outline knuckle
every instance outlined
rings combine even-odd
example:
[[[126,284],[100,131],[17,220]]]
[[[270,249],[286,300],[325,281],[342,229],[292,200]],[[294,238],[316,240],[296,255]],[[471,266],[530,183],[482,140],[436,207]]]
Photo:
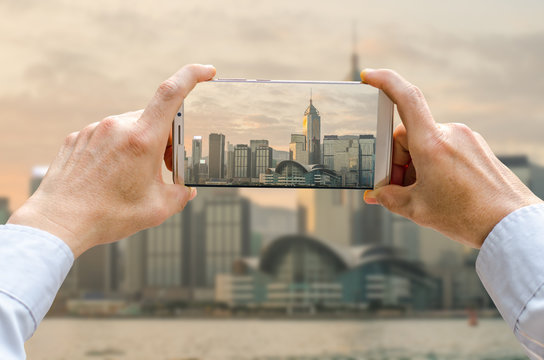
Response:
[[[406,89],[406,95],[410,98],[417,101],[425,100],[423,93],[418,87],[412,84],[409,84]]]
[[[73,132],[66,136],[65,140],[64,141],[64,145],[69,147],[74,145],[79,135],[79,132],[77,131],[75,132]]]
[[[172,100],[173,99],[178,95],[179,91],[179,85],[171,79],[167,79],[160,84],[157,90],[157,95],[162,99],[166,101]]]
[[[135,155],[139,156],[145,154],[150,149],[151,145],[151,140],[149,135],[144,131],[137,129],[133,129],[135,130],[130,130],[125,138],[125,148]]]
[[[474,132],[466,125],[462,123],[452,123],[451,125],[454,130],[459,133],[464,134],[462,135],[474,136]]]
[[[102,133],[108,133],[112,131],[116,126],[118,120],[113,116],[109,116],[100,121],[96,126],[96,130]]]

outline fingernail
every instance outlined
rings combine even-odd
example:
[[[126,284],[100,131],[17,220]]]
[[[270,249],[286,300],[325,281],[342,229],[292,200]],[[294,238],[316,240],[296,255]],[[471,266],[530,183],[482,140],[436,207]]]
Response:
[[[363,83],[367,83],[365,81],[365,76],[370,72],[374,70],[375,69],[368,68],[366,68],[362,70],[360,74],[361,80]]]
[[[374,191],[370,190],[366,190],[364,193],[364,199],[365,203],[370,204],[378,204],[378,202],[375,196],[375,195]]]
[[[215,67],[214,66],[210,64],[205,64],[207,65],[203,65],[208,68],[215,69]]]

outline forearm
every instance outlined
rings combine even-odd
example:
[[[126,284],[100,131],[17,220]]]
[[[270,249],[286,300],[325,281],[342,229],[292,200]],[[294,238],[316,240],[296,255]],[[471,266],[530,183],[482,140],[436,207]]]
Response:
[[[69,247],[58,238],[44,231],[24,226],[10,225],[1,225],[0,231],[0,358],[19,358],[24,352],[23,343],[30,338],[49,309],[60,287],[73,263],[73,255]]]
[[[532,357],[537,358],[536,354],[544,358],[544,208],[544,204],[539,204],[522,208],[505,217],[492,231],[484,242],[477,260],[476,268],[482,282],[503,317],[517,337]]]

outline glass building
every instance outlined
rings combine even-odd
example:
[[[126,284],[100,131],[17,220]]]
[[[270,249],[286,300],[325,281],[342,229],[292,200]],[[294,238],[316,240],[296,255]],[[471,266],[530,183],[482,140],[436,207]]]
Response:
[[[192,141],[192,151],[191,155],[192,159],[193,179],[193,182],[198,183],[200,171],[199,172],[200,161],[202,158],[202,137],[200,136],[194,136],[193,140]]]
[[[251,164],[251,149],[245,144],[239,144],[234,147],[234,178],[250,178]]]
[[[342,178],[332,170],[324,168],[322,165],[304,165],[296,161],[286,160],[281,162],[273,169],[268,169],[267,172],[260,175],[259,182],[264,185],[307,186],[316,186],[337,187],[342,185]]]
[[[261,173],[265,173],[272,166],[273,154],[273,149],[267,145],[258,146],[255,150],[255,174],[251,177],[258,178]],[[253,154],[252,157],[253,159]]]
[[[235,264],[235,274],[218,278],[216,289],[216,300],[232,306],[265,307],[284,309],[289,312],[298,310],[311,311],[321,308],[367,308],[392,307],[410,310],[434,309],[438,304],[439,282],[431,277],[418,264],[404,260],[390,248],[379,245],[369,246],[349,247],[334,245],[305,235],[289,235],[275,239],[264,248],[258,258],[249,258],[239,259]]]
[[[204,208],[204,239],[205,287],[213,287],[215,284],[215,279],[218,274],[230,274],[235,260],[241,257],[250,255],[250,216],[249,201],[245,198],[235,195],[223,195],[207,199]]]
[[[208,170],[210,179],[221,179],[225,177],[225,135],[214,133],[209,134],[209,153]]]

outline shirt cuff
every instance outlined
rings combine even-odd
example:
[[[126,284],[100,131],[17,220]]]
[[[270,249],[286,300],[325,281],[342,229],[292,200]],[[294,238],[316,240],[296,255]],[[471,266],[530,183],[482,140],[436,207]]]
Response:
[[[513,330],[520,315],[527,303],[544,283],[544,203],[521,208],[513,212],[501,220],[494,228],[483,243],[476,262],[476,270],[484,286],[494,302],[502,316]]]
[[[67,244],[57,237],[45,231],[25,226],[8,224],[10,225],[0,225],[0,290],[21,303],[28,309],[35,325],[34,330],[41,321],[49,309],[61,285],[73,264],[74,256]]]

